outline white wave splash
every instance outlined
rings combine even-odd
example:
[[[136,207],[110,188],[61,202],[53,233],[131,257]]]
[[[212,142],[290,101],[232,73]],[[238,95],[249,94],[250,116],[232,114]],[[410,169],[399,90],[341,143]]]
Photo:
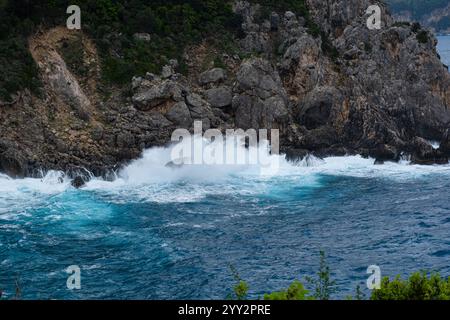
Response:
[[[276,170],[262,173],[261,165],[188,165],[177,167],[168,167],[167,164],[172,160],[171,153],[173,146],[164,148],[152,148],[144,151],[141,158],[132,162],[120,171],[114,181],[106,181],[98,178],[91,180],[83,190],[87,192],[105,193],[112,196],[116,201],[123,202],[131,201],[184,202],[197,201],[209,194],[221,195],[258,194],[273,183],[293,183],[297,185],[316,185],[319,175],[325,175],[394,179],[401,180],[416,179],[429,174],[450,174],[450,165],[430,166],[410,165],[408,161],[402,161],[398,163],[387,162],[383,165],[374,165],[374,159],[366,159],[359,156],[332,157],[321,159],[310,156],[295,164],[286,161],[284,156],[267,154],[268,159],[277,164]],[[11,179],[5,175],[0,175],[0,213],[13,210],[10,206],[17,206],[16,209],[39,204],[43,198],[64,192],[72,188],[69,180],[62,172],[50,171],[42,178]],[[267,145],[262,145],[260,151],[268,153]]]

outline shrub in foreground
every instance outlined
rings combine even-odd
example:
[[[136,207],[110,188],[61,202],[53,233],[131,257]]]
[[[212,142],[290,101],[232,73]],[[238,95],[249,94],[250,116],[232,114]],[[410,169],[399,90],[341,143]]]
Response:
[[[372,291],[371,299],[374,300],[450,300],[450,278],[446,279],[442,278],[439,274],[434,273],[429,276],[424,272],[415,272],[406,280],[402,280],[400,276],[398,276],[391,281],[387,276],[382,280],[381,289]]]

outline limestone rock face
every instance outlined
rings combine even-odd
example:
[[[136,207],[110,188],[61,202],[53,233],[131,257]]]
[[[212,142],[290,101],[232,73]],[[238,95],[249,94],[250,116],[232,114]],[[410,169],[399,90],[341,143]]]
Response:
[[[209,89],[205,93],[207,101],[211,104],[211,106],[218,108],[222,108],[228,106],[230,106],[232,102],[232,89],[229,87],[225,86],[221,86],[221,87]]]
[[[380,163],[399,160],[403,156],[411,156],[412,162],[421,164],[446,163],[450,154],[450,74],[438,57],[435,37],[425,30],[418,31],[412,25],[394,24],[384,4],[379,1],[363,0],[307,0],[311,18],[321,29],[321,35],[314,36],[308,28],[309,22],[292,12],[270,12],[254,2],[236,1],[232,9],[242,17],[241,29],[235,43],[242,55],[221,52],[205,43],[188,47],[182,57],[202,57],[185,64],[191,72],[185,76],[177,73],[178,61],[170,60],[159,75],[148,73],[132,79],[131,90],[110,91],[111,97],[103,101],[95,88],[101,65],[96,58],[93,41],[83,40],[93,67],[89,79],[82,79],[69,71],[57,50],[57,44],[64,39],[70,39],[70,32],[61,28],[37,35],[30,42],[30,50],[39,67],[45,87],[43,99],[28,92],[21,92],[12,104],[0,105],[0,171],[13,176],[33,175],[39,168],[63,170],[78,175],[72,168],[86,168],[97,175],[103,175],[138,157],[144,148],[168,144],[173,131],[178,128],[192,129],[194,120],[203,120],[203,128],[234,129],[280,129],[281,149],[295,162],[311,153],[320,158],[330,155],[360,154],[374,158]],[[366,25],[368,6],[378,4],[382,11],[382,29],[370,31]],[[211,53],[223,60],[220,69],[202,61]],[[442,142],[438,150],[430,146],[429,140]]]
[[[332,87],[315,87],[312,91],[307,94],[297,107],[297,113],[296,118],[298,122],[303,124],[309,130],[324,126],[329,124],[332,116],[337,112],[338,112],[343,100],[343,96],[339,91]]]
[[[441,150],[433,148],[427,141],[421,138],[417,137],[412,141],[415,146],[413,153],[411,161],[415,164],[447,164],[449,160],[448,156],[442,153]]]
[[[340,36],[347,26],[357,22],[365,24],[369,15],[366,15],[366,10],[372,5],[378,5],[382,11],[382,27],[389,27],[393,22],[392,17],[388,14],[386,5],[382,1],[362,0],[339,0],[333,1],[311,0],[306,1],[315,20],[322,28],[326,32],[336,37]]]
[[[43,35],[39,35],[30,40],[30,49],[33,57],[42,71],[42,77],[48,85],[47,88],[64,103],[71,107],[79,118],[86,121],[90,119],[91,102],[75,76],[69,71],[65,62],[55,47],[56,46],[54,42],[58,41],[61,36],[59,28],[55,28],[54,30],[50,31],[53,41],[49,40]]]
[[[234,88],[234,95],[232,103],[237,127],[243,129],[259,129],[280,128],[287,124],[289,117],[287,94],[282,84],[281,79],[278,73],[267,60],[261,59],[250,59],[242,64],[236,76],[236,84]]]
[[[199,81],[201,85],[206,85],[211,83],[215,83],[223,81],[226,77],[226,71],[220,68],[213,68],[213,69],[206,71],[200,75]]]
[[[20,148],[15,144],[11,142],[7,141],[2,141],[0,144],[0,171],[12,177],[22,177],[26,175],[27,171],[27,166],[28,164],[25,155],[20,152]]]
[[[145,79],[137,80],[134,85],[135,86],[132,100],[134,104],[139,110],[146,111],[160,105],[169,99],[178,102],[183,100],[183,94],[186,90],[179,82],[169,79],[156,78],[151,81]]]
[[[185,102],[178,102],[172,106],[166,115],[167,119],[178,125],[182,127],[188,127],[192,124],[192,120],[190,111],[188,107]]]

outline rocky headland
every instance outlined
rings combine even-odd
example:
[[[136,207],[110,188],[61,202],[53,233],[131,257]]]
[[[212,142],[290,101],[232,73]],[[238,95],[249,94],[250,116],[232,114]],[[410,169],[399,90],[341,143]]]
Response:
[[[202,120],[205,128],[280,129],[281,151],[294,162],[308,154],[319,156],[359,154],[376,159],[377,164],[409,157],[415,164],[446,164],[450,156],[450,73],[440,60],[436,50],[436,40],[433,34],[425,30],[418,30],[412,25],[395,23],[382,2],[363,0],[307,0],[310,19],[321,28],[320,34],[311,34],[306,19],[290,11],[268,11],[256,2],[236,1],[232,8],[242,19],[241,31],[236,40],[242,55],[217,52],[224,63],[219,67],[213,64],[202,67],[212,49],[207,40],[186,48],[182,61],[172,60],[157,74],[149,73],[134,77],[126,90],[118,89],[105,96],[100,81],[101,69],[95,43],[81,31],[70,31],[63,27],[39,30],[29,40],[29,49],[38,66],[44,89],[42,95],[36,95],[27,90],[19,92],[11,102],[0,104],[0,171],[14,177],[38,175],[41,170],[62,170],[73,176],[86,175],[88,171],[97,176],[106,176],[129,161],[139,157],[143,149],[167,144],[175,128],[192,129],[194,120]],[[71,40],[82,37],[85,63],[83,76],[70,71],[60,52]],[[382,29],[368,30],[366,8],[377,3],[382,9]],[[177,72],[180,62],[186,66],[187,72],[183,74]],[[440,142],[439,148],[434,147],[429,141]]]

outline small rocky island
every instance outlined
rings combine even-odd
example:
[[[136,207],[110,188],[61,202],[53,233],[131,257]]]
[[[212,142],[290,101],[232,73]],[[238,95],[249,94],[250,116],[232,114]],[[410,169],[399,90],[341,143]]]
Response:
[[[309,154],[319,156],[359,154],[376,159],[377,164],[409,157],[415,164],[447,164],[450,156],[450,73],[440,60],[434,35],[416,24],[394,22],[385,4],[379,1],[359,0],[307,0],[308,16],[304,17],[288,10],[267,9],[262,1],[238,1],[231,3],[234,13],[240,17],[240,29],[233,39],[241,54],[222,52],[206,40],[186,46],[181,59],[169,58],[160,74],[150,73],[135,76],[127,86],[110,88],[107,95],[101,83],[101,65],[95,41],[82,31],[71,31],[62,26],[38,29],[29,39],[29,50],[38,67],[43,89],[40,96],[25,89],[17,93],[12,101],[0,104],[0,171],[14,177],[32,176],[43,170],[62,170],[75,177],[88,170],[97,176],[104,176],[140,155],[143,149],[167,144],[175,128],[192,129],[194,120],[202,120],[205,128],[280,129],[281,151],[291,160],[295,161]],[[86,71],[81,76],[69,68],[60,51],[75,39],[82,39]],[[382,26],[380,30],[368,30],[366,9],[374,3],[382,7]],[[212,52],[221,58],[221,63],[205,63]],[[151,35],[138,34],[135,41],[152,41]],[[318,27],[319,32],[312,32],[311,23]],[[429,141],[440,142],[437,149]],[[180,65],[184,66],[186,72],[180,73]]]

